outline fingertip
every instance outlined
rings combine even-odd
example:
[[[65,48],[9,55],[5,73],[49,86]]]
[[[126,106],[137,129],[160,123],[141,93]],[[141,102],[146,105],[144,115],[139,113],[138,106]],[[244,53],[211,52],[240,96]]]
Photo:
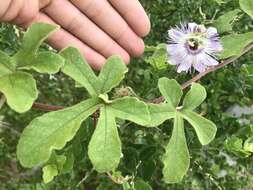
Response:
[[[143,40],[139,38],[136,43],[132,53],[133,58],[134,57],[139,57],[143,54],[145,49],[145,45]]]
[[[138,27],[139,29],[137,31],[137,35],[141,37],[145,37],[146,36],[150,33],[151,29],[151,23],[149,18],[147,15],[144,17],[147,17],[142,20],[144,21],[140,23],[140,27]]]
[[[121,55],[122,59],[124,60],[125,64],[129,64],[130,60],[130,55],[127,53],[125,53]]]

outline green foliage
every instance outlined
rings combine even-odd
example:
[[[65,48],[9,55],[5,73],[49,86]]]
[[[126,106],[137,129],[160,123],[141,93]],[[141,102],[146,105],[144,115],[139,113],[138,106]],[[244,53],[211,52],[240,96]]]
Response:
[[[61,54],[66,60],[63,72],[79,82],[84,87],[86,87],[92,98],[87,100],[75,106],[62,110],[46,114],[32,121],[30,125],[25,129],[19,141],[17,152],[18,157],[22,165],[26,167],[31,167],[43,164],[49,160],[53,150],[58,150],[63,148],[67,142],[73,139],[81,124],[86,118],[100,108],[100,116],[98,120],[98,124],[92,137],[89,146],[89,150],[88,154],[95,168],[99,172],[107,172],[116,169],[119,163],[121,155],[121,144],[118,133],[115,117],[132,121],[141,125],[147,125],[150,120],[148,106],[144,103],[135,98],[120,98],[113,101],[108,101],[108,96],[103,94],[107,92],[117,85],[122,80],[127,69],[122,60],[118,56],[114,56],[108,59],[98,78],[91,70],[88,64],[82,57],[78,50],[73,48],[69,48],[64,50]],[[87,75],[81,69],[85,69],[92,72]],[[74,68],[73,70],[69,68]]]
[[[89,151],[88,153],[91,160],[95,168],[98,172],[108,172],[108,171],[116,169],[119,163],[121,155],[121,141],[120,141],[117,129],[117,125],[113,116],[113,112],[110,108],[110,107],[105,106],[101,108],[100,115],[96,129],[89,144]]]
[[[224,50],[221,56],[222,59],[229,58],[229,57],[238,56],[241,54],[245,47],[251,43],[252,43],[253,39],[253,32],[248,32],[250,33],[240,34],[233,34],[222,37],[222,41],[224,46]]]
[[[163,156],[164,168],[163,172],[164,174],[164,180],[169,183],[177,183],[181,181],[186,173],[187,173],[190,163],[190,157],[189,153],[185,136],[184,127],[184,122],[182,116],[178,113],[175,114],[174,125],[172,135],[168,145],[167,144],[165,156]]]
[[[190,161],[190,158],[185,136],[184,129],[184,118],[193,126],[202,145],[206,145],[210,143],[214,138],[217,130],[215,124],[192,111],[202,103],[206,98],[206,93],[205,88],[198,84],[193,83],[192,87],[185,97],[183,103],[183,107],[178,107],[180,101],[183,94],[181,87],[175,80],[170,80],[166,78],[161,78],[158,85],[160,91],[166,100],[166,105],[171,111],[167,113],[167,119],[165,116],[163,121],[159,116],[157,119],[157,121],[163,122],[168,119],[174,118],[174,125],[172,135],[170,140],[166,148],[166,152],[163,158],[164,166],[164,180],[168,183],[177,183],[181,181],[188,170]],[[156,125],[159,122],[155,122]],[[162,109],[164,106],[162,104]],[[157,113],[157,110],[154,112]]]
[[[43,179],[45,183],[48,183],[53,180],[54,177],[58,175],[57,167],[54,165],[48,165],[44,167],[43,168]]]
[[[27,167],[31,167],[40,165],[46,162],[50,157],[53,150],[58,150],[63,148],[67,142],[71,140],[75,135],[83,121],[100,107],[100,103],[98,99],[92,98],[72,107],[62,110],[54,112],[51,112],[33,120],[28,127],[24,130],[17,147],[17,154],[18,158],[23,166]]]
[[[168,63],[167,46],[166,44],[160,44],[155,47],[153,46],[147,46],[145,50],[146,52],[150,52],[152,53],[151,55],[146,57],[145,60],[145,62],[149,63],[151,65],[156,69],[161,70],[168,68],[169,64]]]
[[[36,83],[32,76],[30,74],[22,72],[13,72],[15,73],[6,74],[1,77],[0,84],[0,91],[6,96],[7,102],[10,107],[16,111],[21,113],[26,111],[30,109],[32,106],[33,102],[37,99],[38,93],[36,87]]]
[[[219,18],[214,21],[213,25],[217,28],[219,33],[231,32],[233,29],[234,22],[238,17],[238,15],[241,11],[239,9],[235,9],[235,10],[227,12],[227,13],[219,17]]]
[[[239,0],[240,6],[242,10],[250,16],[251,16],[252,20],[253,18],[253,2],[250,0]]]
[[[0,79],[1,83],[0,86],[0,90],[6,97],[8,105],[14,110],[20,113],[26,112],[31,108],[33,103],[37,99],[38,93],[35,81],[32,76],[32,75],[19,71],[25,69],[33,69],[41,73],[48,73],[50,74],[57,73],[63,65],[64,61],[62,57],[52,52],[41,53],[37,53],[39,47],[43,41],[48,37],[50,33],[54,31],[57,27],[52,25],[44,24],[33,24],[30,28],[25,35],[23,41],[21,49],[12,57],[10,57],[6,54],[4,52],[0,52]]]
[[[191,78],[195,73],[187,74],[176,74],[174,66],[168,66],[165,45],[156,45],[166,42],[168,28],[184,21],[194,21],[199,23],[212,24],[214,19],[225,17],[224,26],[229,26],[227,31],[233,35],[250,33],[252,29],[252,21],[249,16],[240,14],[240,22],[233,16],[229,19],[226,13],[239,9],[239,0],[218,1],[220,6],[214,1],[204,0],[188,0],[169,1],[161,0],[152,1],[140,0],[147,10],[152,21],[152,31],[150,36],[146,38],[146,44],[150,44],[143,59],[134,60],[126,76],[126,80],[122,81],[119,88],[114,91],[100,94],[98,78],[90,68],[87,69],[83,59],[77,51],[62,52],[72,54],[75,61],[80,58],[78,66],[68,64],[64,69],[75,81],[81,80],[81,86],[85,86],[89,94],[85,92],[84,88],[76,88],[72,80],[60,73],[53,76],[43,75],[35,72],[34,61],[30,72],[36,80],[40,91],[38,101],[50,104],[72,106],[90,97],[96,97],[100,103],[100,111],[106,106],[117,124],[116,131],[120,137],[121,145],[120,162],[111,177],[95,172],[88,156],[88,149],[90,140],[94,134],[96,119],[87,118],[80,127],[76,125],[74,137],[65,142],[65,146],[60,150],[53,148],[49,159],[42,164],[45,182],[52,182],[47,184],[41,183],[41,175],[40,170],[23,170],[16,161],[15,151],[19,133],[32,119],[42,115],[40,111],[32,110],[24,114],[18,114],[3,106],[0,114],[5,116],[0,122],[0,189],[6,190],[13,189],[45,189],[49,190],[74,189],[95,189],[99,190],[138,189],[180,190],[185,189],[227,189],[231,190],[246,189],[251,189],[253,181],[252,174],[252,131],[249,123],[253,121],[252,114],[230,115],[229,109],[235,104],[248,108],[252,106],[253,82],[251,69],[252,57],[252,52],[225,68],[207,75],[200,80],[201,85],[195,84],[191,87],[201,91],[199,95],[195,91],[191,91],[174,107],[165,102],[161,104],[150,104],[143,107],[144,103],[133,97],[121,97],[128,95],[150,100],[160,96],[157,86],[158,79],[162,77],[172,78],[181,83]],[[178,184],[167,184],[162,181],[166,175],[162,176],[162,169],[166,164],[170,166],[171,162],[161,162],[160,157],[173,156],[166,153],[168,144],[173,140],[172,136],[177,128],[172,128],[176,115],[185,120],[183,130],[192,161],[186,176]],[[0,27],[0,48],[4,54],[0,58],[0,75],[9,73],[11,69],[15,68],[15,62],[12,57],[19,49],[22,32],[16,28],[2,23]],[[236,39],[224,47],[228,57],[239,55],[252,39]],[[216,123],[218,130],[215,140],[207,146],[200,146],[199,141],[204,145],[212,140],[214,135],[214,124],[200,115],[212,120]],[[45,70],[43,64],[39,64],[44,74],[49,69],[56,71],[59,66],[49,67],[45,62]],[[35,54],[51,52],[46,46],[42,46]],[[122,69],[117,78],[121,78],[126,69],[122,63]],[[133,121],[142,126],[146,123],[148,127],[159,126],[154,128],[137,127]],[[44,126],[46,132],[51,125],[56,126],[54,117],[48,127]],[[84,80],[88,73],[92,75],[90,81]],[[110,81],[110,85],[117,85],[119,81]],[[149,118],[143,113],[147,110],[148,105]],[[131,109],[141,105],[143,109]],[[194,138],[194,130],[200,138]],[[180,167],[179,171],[183,172],[184,167]],[[169,102],[173,98],[168,94]],[[164,169],[164,175],[170,170]],[[92,81],[97,88],[92,88]],[[204,98],[207,94],[207,100],[203,103]],[[202,92],[204,86],[207,93]],[[56,57],[51,60],[61,60]],[[131,106],[126,106],[131,100]],[[178,102],[176,98],[171,101]],[[22,72],[20,67],[17,72]],[[201,114],[195,114],[193,110]],[[42,128],[40,134],[44,134]],[[41,138],[37,136],[37,140]]]

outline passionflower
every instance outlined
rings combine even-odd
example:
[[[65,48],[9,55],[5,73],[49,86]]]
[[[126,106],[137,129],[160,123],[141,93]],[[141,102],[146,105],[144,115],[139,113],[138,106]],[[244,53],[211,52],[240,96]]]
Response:
[[[169,37],[168,46],[167,44],[167,49],[169,56],[169,64],[177,66],[177,72],[180,73],[183,71],[188,72],[192,67],[199,72],[204,72],[208,68],[219,64],[219,61],[217,59],[217,54],[224,50],[220,40],[219,35],[216,28],[212,27],[207,28],[203,25],[199,25],[195,23],[189,23],[187,24],[183,24],[179,27],[172,28],[168,31]]]

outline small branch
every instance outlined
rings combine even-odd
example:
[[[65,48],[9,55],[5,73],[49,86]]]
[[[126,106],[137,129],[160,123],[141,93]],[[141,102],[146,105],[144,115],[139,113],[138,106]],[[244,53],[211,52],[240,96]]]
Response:
[[[55,111],[59,110],[64,109],[64,106],[60,106],[50,105],[39,103],[34,103],[32,107],[33,109],[45,111]]]

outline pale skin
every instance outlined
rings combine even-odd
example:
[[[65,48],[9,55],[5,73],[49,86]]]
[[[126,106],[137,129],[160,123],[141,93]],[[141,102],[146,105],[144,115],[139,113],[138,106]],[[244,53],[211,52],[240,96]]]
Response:
[[[114,54],[118,54],[124,59],[125,63],[129,63],[131,57],[138,57],[144,52],[144,43],[142,38],[146,36],[150,30],[150,22],[148,17],[143,8],[138,0],[2,0],[0,7],[0,22],[11,22],[25,28],[31,25],[32,23],[41,22],[60,25],[61,29],[56,32],[48,39],[48,43],[53,47],[59,50],[69,46],[77,47],[85,57],[91,66],[95,69],[100,69],[107,58]]]

